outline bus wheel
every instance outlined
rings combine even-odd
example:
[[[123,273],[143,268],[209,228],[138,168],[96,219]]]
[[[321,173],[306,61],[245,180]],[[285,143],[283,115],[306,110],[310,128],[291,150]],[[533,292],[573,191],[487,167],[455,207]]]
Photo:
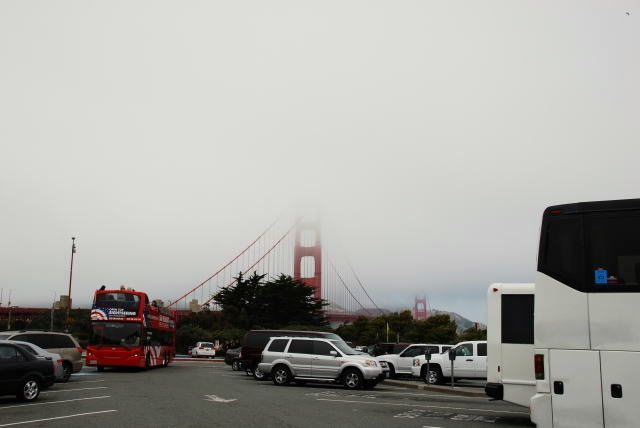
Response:
[[[165,352],[162,366],[165,367],[167,367],[169,364],[169,357],[167,353]]]
[[[145,363],[145,369],[150,369],[151,367],[151,361],[150,354],[148,353],[146,354]]]
[[[104,366],[99,365],[98,367],[97,365],[97,371],[102,372],[104,371]]]

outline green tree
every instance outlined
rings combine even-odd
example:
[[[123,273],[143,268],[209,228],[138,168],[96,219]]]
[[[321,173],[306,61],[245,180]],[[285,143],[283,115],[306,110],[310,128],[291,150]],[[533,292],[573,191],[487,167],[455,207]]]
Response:
[[[314,289],[302,281],[294,279],[290,276],[282,274],[276,278],[264,281],[265,275],[260,275],[255,272],[246,280],[241,273],[237,276],[236,284],[220,291],[212,299],[222,307],[222,313],[227,325],[241,329],[260,328],[282,328],[288,325],[326,326],[327,322],[325,318],[323,309],[326,304],[323,300],[315,298]]]
[[[487,340],[487,331],[485,330],[478,329],[475,327],[471,327],[459,335],[457,339],[458,342],[464,341],[468,341]]]

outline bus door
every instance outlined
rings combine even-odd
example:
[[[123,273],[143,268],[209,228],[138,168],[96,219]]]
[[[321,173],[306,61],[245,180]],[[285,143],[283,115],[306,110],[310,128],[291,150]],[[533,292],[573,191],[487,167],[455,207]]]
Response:
[[[553,419],[553,426],[559,428],[569,427],[594,428],[603,426],[602,400],[602,392],[600,372],[600,355],[598,351],[575,350],[559,350],[551,349],[549,358],[550,380],[552,397]]]

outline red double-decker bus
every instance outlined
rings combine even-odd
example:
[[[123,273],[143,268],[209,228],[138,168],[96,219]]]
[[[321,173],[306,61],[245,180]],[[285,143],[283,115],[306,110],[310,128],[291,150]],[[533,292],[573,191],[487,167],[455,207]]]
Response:
[[[98,290],[95,294],[91,314],[92,333],[87,347],[86,366],[96,366],[100,371],[109,366],[150,368],[156,366],[166,367],[175,357],[175,311],[150,304],[146,293],[121,289],[119,290]]]

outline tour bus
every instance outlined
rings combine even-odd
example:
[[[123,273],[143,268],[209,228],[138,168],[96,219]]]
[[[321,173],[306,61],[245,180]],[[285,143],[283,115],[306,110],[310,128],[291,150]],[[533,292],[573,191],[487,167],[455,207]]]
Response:
[[[487,336],[488,351],[487,360],[487,383],[485,387],[486,394],[495,399],[502,400],[528,407],[531,399],[536,392],[536,383],[533,360],[534,350],[534,284],[501,284],[491,284],[488,290],[488,313]]]
[[[109,366],[150,368],[156,366],[166,367],[175,356],[175,311],[150,304],[147,294],[122,287],[118,290],[100,290],[96,291],[90,317],[92,330],[86,356],[86,366],[96,366],[99,371]]]
[[[543,214],[535,289],[534,330],[536,393],[530,404],[532,421],[539,427],[637,427],[640,420],[640,264],[640,199],[611,201],[579,203],[548,207]]]

